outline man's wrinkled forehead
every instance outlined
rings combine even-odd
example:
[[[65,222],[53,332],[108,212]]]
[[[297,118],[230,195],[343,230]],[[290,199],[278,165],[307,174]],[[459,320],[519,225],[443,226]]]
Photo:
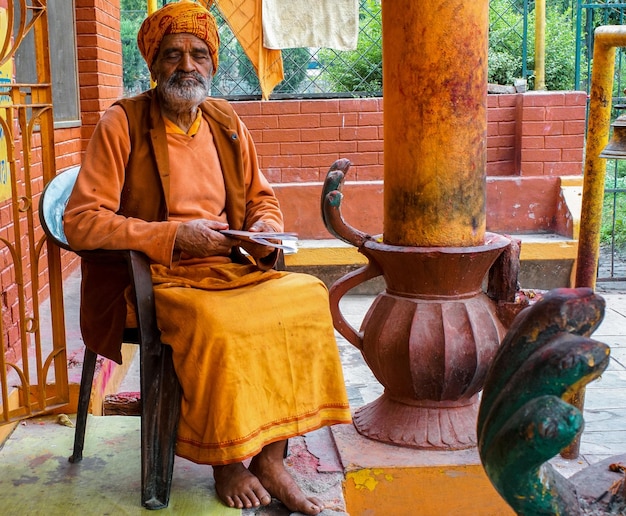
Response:
[[[157,57],[172,52],[185,51],[210,54],[210,49],[206,42],[190,33],[177,33],[175,34],[169,34],[164,36],[157,52]]]

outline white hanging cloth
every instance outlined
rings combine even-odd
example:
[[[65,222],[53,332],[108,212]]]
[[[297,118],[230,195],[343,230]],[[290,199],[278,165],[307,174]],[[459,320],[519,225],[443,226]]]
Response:
[[[357,46],[359,27],[359,0],[263,0],[262,10],[263,44],[265,48],[276,49],[312,47],[331,48],[335,50],[354,50]]]

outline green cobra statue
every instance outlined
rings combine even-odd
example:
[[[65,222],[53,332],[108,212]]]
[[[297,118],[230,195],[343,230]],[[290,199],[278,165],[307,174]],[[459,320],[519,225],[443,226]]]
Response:
[[[610,351],[607,345],[588,338],[601,322],[604,315],[605,301],[588,288],[550,290],[542,299],[522,311],[513,321],[490,367],[483,391],[477,425],[478,447],[482,463],[492,484],[518,515],[578,515],[582,513],[574,485],[552,468],[548,461],[574,440],[582,431],[584,423],[581,412],[568,402],[576,391],[599,376],[607,368]]]

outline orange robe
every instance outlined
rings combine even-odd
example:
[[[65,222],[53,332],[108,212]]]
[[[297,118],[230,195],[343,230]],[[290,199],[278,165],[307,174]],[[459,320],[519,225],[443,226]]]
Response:
[[[226,221],[224,207],[226,194],[211,133],[205,121],[199,118],[197,133],[193,136],[176,132],[170,127],[167,132],[170,175],[169,221],[154,223],[164,225],[165,249],[153,251],[160,259],[153,266],[157,315],[163,341],[172,347],[174,364],[183,392],[176,454],[198,463],[225,464],[243,460],[256,454],[267,444],[292,437],[330,424],[351,422],[351,417],[330,314],[326,289],[321,281],[309,275],[275,271],[262,272],[255,267],[231,263],[228,257],[213,257],[203,260],[180,256],[180,262],[166,256],[173,248],[171,224],[198,218]],[[125,116],[121,108],[114,108],[105,115],[105,123],[118,129],[122,154],[130,151],[130,144],[124,141]],[[282,216],[274,207],[260,210],[262,217],[278,230],[282,229]],[[252,182],[264,194],[269,186],[260,173]],[[80,207],[72,204],[72,217],[80,217]],[[100,156],[99,161],[104,163],[117,161]],[[74,234],[72,239],[80,246],[79,236]],[[87,215],[97,221],[98,214]]]

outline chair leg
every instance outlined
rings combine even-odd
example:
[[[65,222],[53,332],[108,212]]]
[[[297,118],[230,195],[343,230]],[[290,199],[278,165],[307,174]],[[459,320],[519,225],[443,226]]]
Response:
[[[83,362],[83,366],[81,374],[81,380],[78,403],[73,453],[69,458],[69,462],[74,463],[80,462],[83,457],[83,450],[87,419],[93,380],[95,369],[97,354],[86,347]]]
[[[174,462],[176,436],[178,424],[182,391],[173,367],[171,347],[162,344],[160,357],[150,356],[141,356],[142,408],[142,505],[149,509],[160,509],[166,507],[169,502]]]
[[[137,317],[140,341],[140,373],[142,408],[141,434],[142,458],[142,505],[149,509],[160,509],[168,506],[173,470],[176,434],[180,409],[181,389],[173,367],[171,348],[161,343],[157,322],[149,259],[141,253],[129,251],[129,269],[135,292]]]

